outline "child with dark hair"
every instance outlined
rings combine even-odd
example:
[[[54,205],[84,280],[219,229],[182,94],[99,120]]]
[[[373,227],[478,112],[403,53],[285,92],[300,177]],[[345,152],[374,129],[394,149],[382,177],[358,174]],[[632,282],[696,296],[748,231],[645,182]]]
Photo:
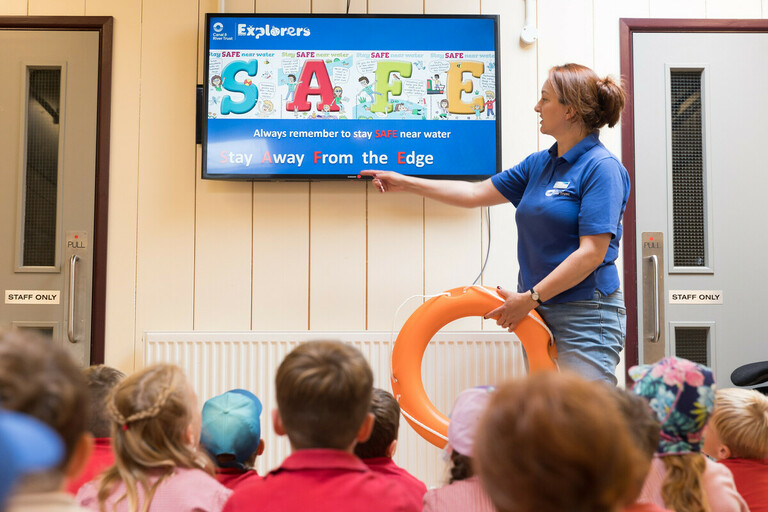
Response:
[[[681,358],[667,357],[652,365],[643,365],[630,368],[629,375],[635,381],[633,392],[647,400],[661,425],[660,440],[648,475],[638,501],[656,504],[678,512],[745,512],[749,510],[744,500],[737,491],[731,472],[726,468],[708,459],[701,453],[702,443],[702,432],[713,410],[715,394],[715,384],[712,372],[708,367]]]
[[[629,505],[625,506],[622,512],[672,512],[655,504],[636,502],[644,483],[645,477],[648,472],[660,438],[660,425],[648,404],[644,399],[628,391],[619,388],[609,387],[610,391],[620,412],[625,418],[631,437],[642,456],[638,465],[641,470],[637,472],[636,481],[630,492],[626,501]]]
[[[201,444],[213,459],[216,465],[216,480],[231,489],[253,478],[259,478],[254,468],[256,458],[263,453],[265,444],[261,437],[261,428],[260,415],[262,411],[262,405],[259,399],[247,390],[235,389],[212,398],[205,402],[202,411],[202,427]]]
[[[463,391],[458,395],[450,416],[447,451],[450,455],[451,466],[449,484],[441,488],[428,491],[424,497],[424,511],[445,512],[457,511],[495,512],[495,508],[484,490],[476,473],[473,460],[476,434],[480,420],[490,400],[492,387],[475,387]]]
[[[108,396],[106,406],[111,418],[111,430],[115,455],[115,465],[109,468],[98,481],[85,484],[76,497],[82,505],[96,511],[125,512],[151,512],[172,510],[178,512],[219,512],[232,492],[214,479],[213,463],[198,449],[201,421],[195,393],[181,368],[170,364],[156,364],[143,369],[120,382]]]
[[[372,397],[371,412],[376,416],[371,436],[366,442],[356,444],[354,452],[374,472],[396,481],[420,503],[427,490],[425,484],[404,469],[396,465],[392,458],[396,451],[399,427],[400,413],[400,407],[393,395],[382,389],[374,388]]]
[[[83,375],[67,351],[48,338],[32,332],[19,330],[0,334],[0,401],[5,409],[26,414],[35,418],[55,430],[64,443],[64,455],[60,463],[55,467],[26,475],[19,481],[14,494],[7,503],[6,512],[34,512],[49,510],[73,512],[83,510],[77,506],[73,497],[65,492],[67,479],[76,478],[81,472],[91,452],[93,441],[87,429],[88,421],[88,398],[86,385]],[[8,464],[7,460],[0,460],[0,465]]]
[[[88,385],[90,420],[87,428],[94,437],[94,449],[83,472],[78,478],[70,480],[67,485],[67,491],[75,495],[83,484],[93,479],[104,470],[114,464],[114,456],[110,434],[110,420],[106,408],[106,398],[110,391],[125,377],[124,373],[114,368],[103,365],[96,365],[86,368],[83,372]]]
[[[729,469],[733,475],[737,489],[746,502],[752,512],[768,512],[768,397],[753,389],[728,388],[716,392],[714,412],[704,432],[703,452],[710,456]]]
[[[292,452],[279,467],[265,476],[263,480],[244,483],[235,489],[225,508],[229,512],[257,510],[261,512],[303,512],[308,510],[359,511],[419,511],[421,506],[402,490],[401,486],[372,472],[353,452],[355,443],[367,441],[373,427],[374,415],[370,412],[373,377],[370,367],[360,351],[353,347],[339,342],[319,341],[301,344],[288,354],[278,368],[276,379],[277,410],[273,412],[273,426],[277,435],[288,435]]]

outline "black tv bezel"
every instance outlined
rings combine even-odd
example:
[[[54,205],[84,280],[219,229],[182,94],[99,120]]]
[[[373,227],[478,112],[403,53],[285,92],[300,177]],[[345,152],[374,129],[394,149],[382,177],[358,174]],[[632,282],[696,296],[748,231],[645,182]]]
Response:
[[[501,58],[499,15],[495,14],[376,14],[341,14],[327,13],[320,14],[294,13],[206,13],[205,22],[203,91],[203,108],[200,109],[202,138],[201,179],[211,180],[259,182],[279,181],[284,182],[345,181],[362,179],[359,174],[350,175],[346,174],[269,174],[247,175],[239,174],[207,174],[207,149],[208,119],[207,115],[209,72],[210,38],[211,18],[291,18],[347,18],[370,19],[374,18],[397,19],[492,19],[494,24],[496,103],[496,141],[496,171],[486,175],[461,175],[457,174],[437,175],[406,174],[410,176],[431,179],[441,179],[473,181],[482,181],[502,171],[502,160],[501,127],[502,118],[501,71]]]

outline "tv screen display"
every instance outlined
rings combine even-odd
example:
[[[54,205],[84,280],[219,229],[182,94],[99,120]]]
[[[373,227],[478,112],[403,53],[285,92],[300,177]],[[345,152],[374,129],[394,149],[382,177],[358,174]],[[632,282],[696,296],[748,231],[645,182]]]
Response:
[[[361,169],[388,169],[415,176],[467,179],[482,179],[501,171],[498,24],[497,16],[412,16],[208,14],[206,20],[206,50],[204,98],[207,113],[203,123],[203,178],[266,180],[356,179]]]

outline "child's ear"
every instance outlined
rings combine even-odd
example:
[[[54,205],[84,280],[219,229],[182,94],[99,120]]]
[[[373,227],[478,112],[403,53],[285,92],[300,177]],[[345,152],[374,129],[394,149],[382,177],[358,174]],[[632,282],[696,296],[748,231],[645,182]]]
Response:
[[[394,458],[393,457],[396,451],[397,445],[397,439],[395,439],[388,445],[385,451],[385,455],[390,458]]]
[[[373,413],[369,412],[366,416],[363,421],[356,437],[356,441],[359,443],[364,443],[369,439],[373,429],[375,421],[375,417]]]
[[[279,412],[276,408],[272,412],[273,428],[276,434],[280,436],[285,435],[285,430],[280,417]]]
[[[82,473],[89,461],[93,450],[93,446],[94,442],[93,437],[89,432],[85,432],[78,440],[68,463],[65,469],[65,473],[66,479],[71,480],[76,479]]]
[[[732,457],[732,452],[730,448],[726,445],[724,444],[720,444],[718,448],[717,458],[718,460],[723,459],[727,459]]]

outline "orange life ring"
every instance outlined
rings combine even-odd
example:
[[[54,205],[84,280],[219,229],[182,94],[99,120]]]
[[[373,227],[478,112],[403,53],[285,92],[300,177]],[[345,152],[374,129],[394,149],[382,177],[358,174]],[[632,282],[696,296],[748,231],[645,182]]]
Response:
[[[441,449],[446,444],[449,419],[436,408],[425,392],[421,374],[421,367],[424,353],[433,336],[449,322],[468,316],[482,316],[501,305],[504,301],[493,288],[477,286],[455,288],[429,300],[416,309],[402,327],[393,347],[391,367],[391,385],[406,420],[424,439]],[[528,316],[517,325],[514,332],[521,341],[526,353],[530,373],[545,370],[557,370],[557,354],[552,335],[537,312],[531,311]]]

